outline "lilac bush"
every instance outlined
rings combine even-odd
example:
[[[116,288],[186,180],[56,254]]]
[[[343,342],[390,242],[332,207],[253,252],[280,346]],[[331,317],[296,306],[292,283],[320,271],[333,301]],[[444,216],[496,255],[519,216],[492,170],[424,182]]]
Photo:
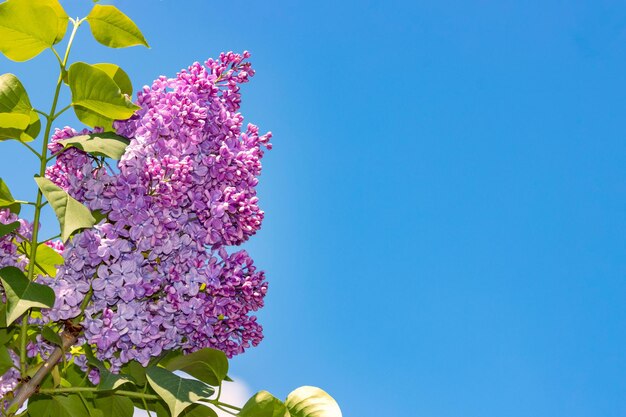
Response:
[[[134,22],[115,7],[96,5],[85,19],[70,19],[57,0],[7,0],[0,4],[0,52],[14,61],[30,60],[48,48],[57,56],[60,73],[49,113],[34,108],[20,80],[14,74],[0,74],[0,141],[15,140],[37,156],[40,170],[35,179],[38,188],[36,201],[16,200],[0,178],[0,410],[3,415],[103,415],[118,417],[132,415],[135,406],[162,416],[215,416],[213,408],[244,417],[271,415],[306,417],[341,417],[341,412],[333,399],[317,387],[302,387],[292,392],[283,403],[264,390],[254,395],[243,408],[219,401],[222,383],[228,379],[228,359],[261,342],[264,330],[254,314],[263,306],[269,283],[246,251],[237,248],[260,230],[264,216],[256,193],[265,150],[271,149],[271,132],[261,133],[256,125],[243,123],[241,86],[254,76],[249,53],[223,53],[201,65],[198,61],[171,78],[161,76],[131,99],[132,85],[124,70],[113,64],[68,63],[72,43],[81,24],[87,22],[96,41],[113,48],[148,44]],[[61,232],[58,238],[39,239],[41,212],[48,205],[57,215]],[[86,128],[51,129],[55,120],[70,107]],[[67,83],[73,101],[58,111],[60,92]],[[70,21],[73,28],[63,56],[53,47],[63,39]],[[19,213],[24,204],[34,207],[33,222],[21,218]],[[41,135],[40,153],[28,144]],[[181,370],[196,378],[183,378],[173,372]],[[40,134],[43,116],[46,130]]]

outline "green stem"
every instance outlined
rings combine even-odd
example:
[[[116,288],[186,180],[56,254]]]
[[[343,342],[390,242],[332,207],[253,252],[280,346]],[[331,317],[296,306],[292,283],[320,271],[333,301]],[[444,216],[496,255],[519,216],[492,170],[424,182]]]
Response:
[[[60,66],[63,66],[63,62],[60,56],[54,47],[49,48],[51,49],[57,59]]]
[[[46,126],[42,143],[41,152],[39,155],[40,162],[39,173],[39,177],[44,177],[46,170],[49,138],[59,98],[60,92],[63,82],[63,76],[75,34],[82,21],[79,21],[75,24],[67,46],[64,59],[61,65],[60,72],[56,87],[51,108],[46,118]],[[35,274],[35,264],[34,260],[36,259],[40,217],[43,204],[43,193],[38,189],[34,213],[33,228],[30,241],[31,247],[27,277],[29,281],[33,281]],[[20,335],[20,366],[22,378],[27,378],[26,372],[27,370],[26,361],[26,352],[28,321],[29,314],[28,311],[22,319]]]
[[[83,313],[91,299],[91,298],[93,294],[93,290],[91,286],[88,292],[82,302],[80,306],[81,313]]]
[[[16,200],[15,203],[23,204],[26,205],[30,205],[34,206],[37,204],[34,202],[32,202],[20,200]]]
[[[215,407],[222,411],[232,415],[236,416],[237,414],[229,410],[218,405],[214,404]]]
[[[44,394],[66,394],[73,393],[90,392],[95,394],[110,395],[110,392],[106,391],[102,391],[95,387],[68,387],[64,388],[55,388],[45,389],[43,388],[39,389],[39,393]],[[132,391],[116,390],[114,394],[132,398],[148,400],[157,400],[161,399],[157,395],[147,394]]]
[[[57,234],[57,235],[51,237],[44,240],[40,242],[39,243],[39,244],[43,244],[48,242],[54,239],[60,238],[61,236],[61,234]]]
[[[63,113],[70,108],[71,108],[71,104],[69,105],[68,105],[56,113],[53,117],[53,119],[55,119],[57,118]]]
[[[217,400],[211,400],[210,402],[216,406],[220,407],[227,407],[237,411],[241,411],[242,409],[238,407],[225,403],[221,402]]]
[[[43,117],[47,119],[49,116],[48,114],[40,110],[33,108],[33,112],[34,111],[39,114],[43,116]]]
[[[151,411],[149,410],[147,402],[144,397],[143,399],[142,397],[142,401],[146,411],[148,417],[152,417]],[[147,393],[148,385],[147,383],[144,387],[143,393],[145,394]]]
[[[28,323],[29,311],[27,311],[22,318],[22,321],[20,329],[20,373],[23,379],[25,378],[27,370],[26,363],[26,353],[27,337]]]

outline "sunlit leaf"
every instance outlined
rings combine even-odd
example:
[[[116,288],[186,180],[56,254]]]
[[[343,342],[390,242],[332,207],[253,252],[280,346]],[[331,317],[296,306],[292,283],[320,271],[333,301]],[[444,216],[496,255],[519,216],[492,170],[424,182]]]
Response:
[[[120,48],[140,45],[149,46],[142,33],[133,21],[113,5],[95,5],[87,17],[93,36],[99,43],[112,48]]]
[[[122,93],[120,88],[116,83],[104,70],[82,62],[76,62],[69,69],[68,81],[72,94],[72,104],[75,108],[77,116],[82,122],[91,126],[98,126],[93,116],[88,117],[90,113],[81,112],[80,109],[85,109],[104,119],[123,120],[130,118],[138,108],[130,99]]]
[[[56,277],[57,267],[63,265],[64,261],[63,257],[53,249],[44,243],[38,245],[36,253],[35,268],[36,273]],[[18,252],[30,258],[31,247],[30,242],[24,241],[18,248]]]
[[[20,210],[20,204],[16,202],[11,193],[8,187],[4,181],[0,177],[0,208],[9,208],[14,214],[19,214]]]
[[[248,400],[238,415],[241,417],[290,417],[289,413],[284,403],[266,391],[260,391]]]
[[[127,73],[118,66],[114,64],[108,63],[96,63],[98,64],[93,64],[93,66],[102,70],[113,79],[120,89],[122,93],[132,97],[133,90],[132,83]]]
[[[0,5],[0,51],[11,60],[18,61],[26,61],[36,56],[45,49],[50,47],[56,43],[59,30],[59,19],[53,7],[46,5],[47,1],[15,0],[8,0]]]
[[[304,386],[295,390],[289,394],[285,403],[288,410],[292,417],[342,417],[341,411],[336,401],[327,393],[320,388],[309,386]]]
[[[34,178],[42,192],[55,212],[60,224],[61,232],[61,238],[65,243],[73,233],[79,230],[92,227],[95,223],[95,219],[88,208],[73,198],[66,192],[57,186],[51,181],[45,178],[39,177]]]
[[[17,139],[26,142],[33,140],[38,134],[41,126],[38,115],[33,109],[26,91],[23,85],[15,75],[7,73],[0,75],[0,140],[13,139]]]
[[[29,0],[33,5],[47,6],[51,7],[54,11],[57,17],[57,31],[54,43],[56,44],[62,40],[66,32],[69,21],[69,17],[61,5],[57,0]]]

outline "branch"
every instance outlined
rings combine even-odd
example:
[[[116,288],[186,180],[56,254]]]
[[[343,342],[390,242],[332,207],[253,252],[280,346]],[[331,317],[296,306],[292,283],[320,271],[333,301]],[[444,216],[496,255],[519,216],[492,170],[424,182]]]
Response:
[[[23,384],[16,393],[14,398],[7,409],[12,412],[16,412],[23,404],[26,400],[36,393],[42,381],[52,370],[61,359],[66,351],[76,343],[80,328],[72,326],[66,329],[60,336],[62,340],[62,347],[57,347],[29,381]]]

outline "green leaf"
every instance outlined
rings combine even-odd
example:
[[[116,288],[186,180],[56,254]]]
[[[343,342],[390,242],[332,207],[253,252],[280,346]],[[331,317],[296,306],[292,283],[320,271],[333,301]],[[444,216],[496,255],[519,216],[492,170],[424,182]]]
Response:
[[[93,209],[92,214],[94,217],[97,225],[100,221],[107,218],[107,214],[105,214],[102,210],[98,209],[99,210],[94,210]]]
[[[128,74],[124,71],[118,66],[114,64],[108,63],[96,63],[98,64],[93,64],[93,66],[102,70],[113,79],[120,89],[122,93],[128,96],[132,96],[133,90],[132,83]]]
[[[87,17],[93,36],[99,43],[112,48],[121,48],[139,45],[149,46],[142,33],[133,21],[127,16],[114,6],[110,5],[102,6],[96,4]]]
[[[90,345],[86,343],[83,347],[84,349],[84,353],[86,357],[87,361],[87,363],[97,368],[104,367],[104,363],[96,358]]]
[[[35,417],[90,417],[89,412],[78,395],[70,395],[66,396],[60,395],[56,396],[36,395],[29,399],[27,408],[30,416]]]
[[[135,381],[138,386],[142,386],[146,384],[146,369],[138,361],[132,360],[122,367],[122,372],[127,375]]]
[[[309,386],[303,386],[290,393],[287,398],[285,404],[292,417],[342,417],[341,411],[336,401],[327,393],[320,388]]]
[[[182,411],[181,416],[184,417],[218,417],[217,413],[211,408],[203,405],[195,404]]]
[[[9,208],[11,212],[15,214],[19,214],[21,206],[13,197],[8,187],[0,177],[0,208]]]
[[[105,397],[99,397],[94,400],[95,407],[102,412],[102,417],[128,417],[133,415],[134,409],[133,402],[128,398],[116,395]]]
[[[165,369],[157,367],[151,367],[146,370],[148,381],[154,390],[165,402],[170,410],[172,417],[178,417],[184,409],[199,401],[206,400],[214,393],[213,389],[200,381],[182,378]]]
[[[12,139],[16,139],[22,142],[29,142],[34,140],[39,134],[41,127],[41,123],[38,115],[35,111],[31,111],[29,118],[30,123],[25,130],[16,128],[6,128],[0,127],[0,141],[8,140]]]
[[[226,376],[228,371],[228,361],[226,356],[223,351],[209,348],[205,348],[187,355],[182,355],[171,358],[167,358],[161,362],[164,367],[171,371],[181,370],[198,379],[213,386],[219,386]]]
[[[27,92],[18,77],[10,73],[6,73],[1,75],[0,76],[0,115],[13,114],[25,116],[27,119],[13,125],[5,126],[8,127],[25,128],[29,123],[29,115],[32,109],[32,107]]]
[[[100,382],[98,385],[98,390],[105,391],[109,391],[114,390],[127,383],[135,384],[130,378],[120,374],[114,374],[108,371],[104,366],[99,366],[100,378]]]
[[[57,269],[58,266],[63,265],[64,261],[63,257],[53,249],[44,243],[38,244],[35,260],[35,271],[39,274],[48,275],[53,278],[56,277]],[[30,257],[31,250],[30,241],[24,241],[18,248],[18,252],[28,257]]]
[[[38,114],[33,109],[26,91],[23,85],[15,75],[7,73],[0,76],[0,141],[8,139],[16,139],[26,142],[33,140],[39,133],[41,125]]]
[[[59,20],[55,11],[52,7],[44,4],[50,2],[25,0],[8,0],[0,5],[0,51],[8,58],[15,61],[26,61],[34,57],[57,42],[57,37],[59,26]]]
[[[62,347],[63,347],[63,342],[59,334],[53,330],[49,327],[44,327],[41,334],[45,340],[46,339],[49,342],[57,346]]]
[[[6,345],[12,340],[16,330],[18,330],[14,327],[10,329],[4,328],[0,328],[0,345]],[[0,315],[2,311],[6,312],[6,309],[0,308]],[[5,320],[4,321],[5,315],[4,318],[0,317],[0,322],[4,322]]]
[[[110,132],[114,131],[113,126],[113,119],[105,117],[82,106],[74,105],[74,111],[78,119],[85,124],[92,127],[98,127],[102,128],[106,132]]]
[[[97,359],[93,353],[91,346],[85,343],[84,347],[84,351],[87,361],[87,363],[94,367],[98,368],[100,375],[100,382],[98,385],[98,390],[103,391],[112,391],[127,383],[131,383],[135,386],[135,382],[132,376],[124,373],[114,374],[108,371],[103,362]]]
[[[20,224],[18,221],[7,224],[4,224],[0,223],[0,237],[2,237],[12,233],[19,228]]]
[[[28,126],[30,122],[30,114],[8,113],[0,113],[0,127],[4,130],[9,130],[21,131],[25,130]]]
[[[61,237],[63,242],[67,241],[72,234],[79,230],[92,227],[95,223],[95,219],[92,215],[89,209],[73,198],[66,192],[57,186],[51,181],[45,178],[40,177],[36,177],[35,180],[44,195],[55,212],[59,221],[61,229]]]
[[[93,116],[89,117],[80,109],[85,109],[95,114],[100,118],[118,120],[124,120],[130,118],[139,107],[134,104],[129,98],[123,95],[120,88],[113,79],[103,70],[94,66],[81,62],[76,62],[69,68],[68,80],[72,95],[72,104],[75,108],[78,107],[77,115],[82,122],[91,126],[97,126]]]
[[[55,296],[54,291],[50,287],[29,281],[20,269],[13,267],[5,267],[0,270],[0,277],[6,294],[7,302],[7,314],[6,321],[8,326],[12,323],[25,312],[29,309],[35,307],[44,308],[53,306],[55,301]]]
[[[156,401],[154,400],[146,400],[145,405],[144,402],[138,399],[133,399],[134,406],[140,409],[144,410],[148,410],[156,414],[157,417],[171,417],[170,413],[166,404],[161,400]]]
[[[126,148],[130,142],[128,139],[111,132],[105,133],[94,133],[86,135],[82,135],[59,141],[65,147],[75,147],[96,156],[103,156],[118,160],[119,160],[124,153]]]
[[[14,366],[14,364],[9,352],[8,348],[5,346],[0,345],[0,376],[3,375],[10,369]]]
[[[290,417],[289,413],[284,403],[266,391],[260,391],[248,400],[238,415],[241,417]]]
[[[57,0],[29,0],[33,5],[48,6],[53,9],[57,17],[57,31],[55,39],[54,44],[56,44],[62,40],[66,32],[69,21],[69,17],[61,5]]]

